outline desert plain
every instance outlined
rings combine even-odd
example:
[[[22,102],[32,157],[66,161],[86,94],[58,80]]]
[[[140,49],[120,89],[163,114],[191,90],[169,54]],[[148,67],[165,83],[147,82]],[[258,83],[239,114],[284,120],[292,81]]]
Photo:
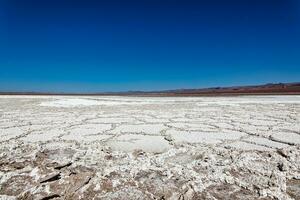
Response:
[[[162,200],[215,199],[260,199],[264,200],[275,199],[300,199],[300,96],[295,95],[267,96],[198,97],[136,97],[114,96],[51,96],[1,95],[0,100],[0,200],[23,199],[38,199],[42,200],[57,199],[158,199]]]

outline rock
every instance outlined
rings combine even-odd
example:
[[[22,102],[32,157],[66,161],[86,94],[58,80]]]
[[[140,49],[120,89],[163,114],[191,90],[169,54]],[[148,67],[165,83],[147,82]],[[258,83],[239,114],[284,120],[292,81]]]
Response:
[[[285,158],[289,157],[288,156],[288,152],[284,149],[277,149],[277,153]]]
[[[58,166],[54,167],[54,169],[60,170],[60,169],[71,166],[72,164],[72,162],[67,162],[63,164],[59,164]]]
[[[31,177],[27,175],[15,175],[17,176],[13,176],[8,179],[3,183],[1,184],[0,193],[1,195],[16,196],[25,191],[33,187],[35,184],[32,178],[33,177]]]
[[[50,182],[58,180],[62,177],[60,177],[60,172],[55,172],[57,173],[54,173],[47,175],[43,178],[41,178],[39,182],[42,183]]]
[[[287,181],[287,194],[291,197],[295,199],[295,200],[300,199],[300,180],[292,179],[288,180]]]
[[[91,179],[91,174],[89,173],[81,173],[79,174],[71,175],[68,180],[68,184],[69,182],[66,192],[65,190],[65,195],[68,197],[72,197],[77,191],[89,183]]]
[[[48,200],[57,198],[62,197],[60,195],[56,194],[52,194],[47,196],[46,196],[40,199],[41,200]]]

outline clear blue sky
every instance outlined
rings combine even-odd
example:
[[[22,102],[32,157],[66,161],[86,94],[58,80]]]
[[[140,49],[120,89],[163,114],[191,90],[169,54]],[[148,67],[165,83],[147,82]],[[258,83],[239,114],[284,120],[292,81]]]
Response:
[[[0,0],[0,91],[49,91],[82,92],[138,90],[150,90],[256,84],[272,82],[293,82],[300,81],[300,0],[219,0],[195,1],[183,0],[179,1],[173,0],[109,0],[105,1],[73,0]]]

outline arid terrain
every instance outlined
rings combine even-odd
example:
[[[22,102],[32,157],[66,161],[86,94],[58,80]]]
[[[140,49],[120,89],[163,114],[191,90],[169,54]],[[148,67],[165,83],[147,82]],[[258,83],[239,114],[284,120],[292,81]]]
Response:
[[[263,200],[276,199],[300,199],[300,96],[245,96],[223,97],[166,97],[84,96],[9,96],[1,95],[0,100],[0,199],[39,199],[43,200],[56,199],[158,199],[162,200],[213,199],[231,200],[236,199],[259,199]]]

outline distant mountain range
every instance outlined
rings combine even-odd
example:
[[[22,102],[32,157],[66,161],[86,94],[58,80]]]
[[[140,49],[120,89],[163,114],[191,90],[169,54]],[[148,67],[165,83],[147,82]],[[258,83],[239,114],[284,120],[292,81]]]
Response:
[[[108,95],[131,96],[216,96],[239,95],[255,95],[288,94],[292,95],[296,94],[300,94],[300,82],[295,83],[270,83],[262,85],[241,86],[225,87],[200,88],[198,89],[178,89],[174,90],[152,91],[138,91],[116,92],[110,92],[88,93],[54,93],[32,92],[0,92],[0,95]]]

